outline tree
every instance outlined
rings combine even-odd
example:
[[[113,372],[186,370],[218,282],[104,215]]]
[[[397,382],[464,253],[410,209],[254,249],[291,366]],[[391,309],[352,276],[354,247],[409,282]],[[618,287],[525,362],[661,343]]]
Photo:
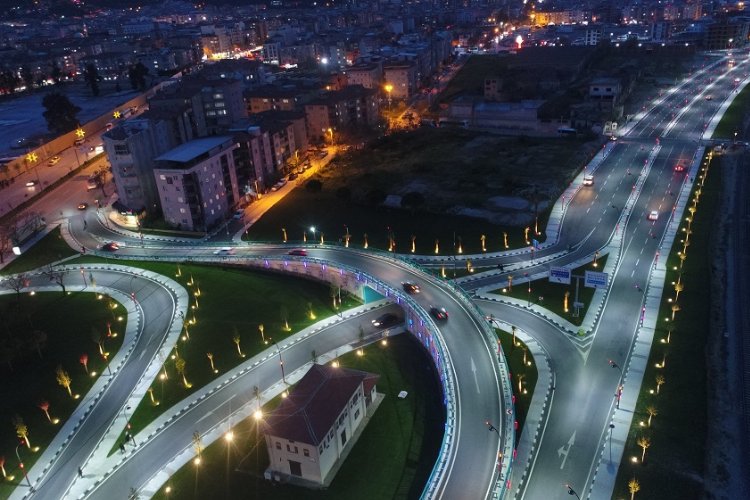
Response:
[[[147,76],[149,72],[148,68],[139,61],[135,64],[130,66],[128,70],[128,76],[131,86],[135,90],[145,90],[146,86],[146,81],[145,77]]]
[[[5,468],[4,469],[5,462],[5,458],[4,456],[0,456],[0,471],[2,471],[3,478],[7,478],[7,474]]]
[[[662,374],[657,374],[655,379],[657,387],[656,393],[659,394],[660,390],[660,386],[664,384],[665,382],[665,378]]]
[[[89,373],[87,365],[89,360],[88,355],[87,353],[84,353],[80,355],[79,360],[80,364],[82,364],[84,368],[87,375]]]
[[[85,66],[84,74],[84,78],[87,84],[90,86],[93,96],[99,96],[99,82],[101,78],[95,65],[90,63]]]
[[[375,206],[381,204],[386,198],[386,193],[381,190],[376,188],[369,191],[365,194],[365,199],[368,205]]]
[[[676,282],[678,283],[675,283],[674,287],[676,294],[674,301],[677,302],[679,297],[680,291],[681,293],[684,289],[684,284],[680,282]]]
[[[349,187],[344,186],[339,188],[338,188],[335,193],[337,198],[343,202],[345,203],[349,203],[351,199],[352,195],[351,190]]]
[[[43,358],[41,350],[45,345],[48,337],[45,331],[38,330],[34,330],[31,334],[29,340],[29,344],[32,349],[36,350],[39,357]]]
[[[11,371],[13,371],[13,362],[20,352],[21,342],[17,337],[10,332],[6,332],[0,340],[0,361],[6,364]]]
[[[192,438],[194,450],[199,458],[202,456],[203,446],[202,441],[202,437],[198,431],[195,431]]]
[[[650,438],[646,436],[640,436],[637,440],[637,442],[638,446],[642,448],[642,455],[641,462],[644,462],[645,458],[646,450],[650,447],[651,443]]]
[[[63,293],[66,293],[65,280],[68,273],[68,270],[55,267],[51,265],[47,265],[42,273],[44,276],[48,277],[50,281],[54,281],[58,285],[61,287]]]
[[[635,495],[639,490],[640,492],[640,485],[638,481],[634,478],[629,481],[628,485],[629,491],[631,494],[631,500],[634,500]]]
[[[262,323],[258,325],[259,332],[260,331],[263,342],[265,343],[264,329],[265,329],[264,325]]]
[[[53,80],[56,85],[59,84],[62,76],[62,71],[60,67],[55,63],[53,62],[51,66],[50,76]]]
[[[49,131],[61,135],[76,129],[79,123],[76,117],[77,113],[81,111],[80,107],[76,106],[64,95],[58,92],[54,91],[45,96],[41,102],[46,110],[43,114]]]
[[[288,311],[287,307],[282,305],[280,309],[280,313],[281,319],[284,324],[284,328],[283,326],[284,331],[289,331],[292,329],[289,327],[288,318]]]
[[[71,390],[71,386],[72,380],[68,373],[65,371],[61,365],[58,365],[56,372],[56,377],[57,383],[61,386],[65,387],[70,397],[74,397]]]
[[[21,77],[26,87],[26,90],[30,91],[33,90],[34,76],[30,69],[27,65],[23,65],[21,69]]]
[[[409,192],[404,195],[401,200],[401,206],[405,208],[409,208],[413,212],[425,203],[425,199],[423,194],[415,191],[412,192]]]
[[[649,416],[647,426],[650,427],[651,425],[652,419],[653,417],[658,415],[658,410],[653,406],[647,406],[646,410]]]
[[[28,438],[28,427],[20,416],[16,415],[13,422],[17,436],[25,442],[27,448],[30,448],[30,442]]]
[[[186,361],[182,358],[177,358],[175,361],[175,367],[179,375],[182,377],[185,388],[190,388],[191,384],[187,381],[185,373],[186,365]]]
[[[53,422],[49,414],[49,409],[50,405],[48,401],[44,400],[43,400],[38,403],[38,406],[44,413],[49,422]]]
[[[513,339],[512,337],[512,347],[515,347],[516,345],[516,337],[517,327],[513,325],[511,327]]]
[[[100,332],[98,331],[93,327],[91,329],[91,339],[98,345],[100,356],[104,356],[103,340],[104,340]]]
[[[239,332],[235,332],[233,337],[233,341],[236,345],[237,350],[240,357],[244,357],[246,356],[242,353],[240,344],[241,342],[241,338]]]
[[[211,352],[207,352],[206,355],[210,363],[211,369],[215,374],[218,370],[215,369],[214,362],[214,356]]]
[[[674,321],[675,316],[677,312],[681,310],[681,308],[678,304],[674,303],[671,307],[672,314],[671,316],[671,320]]]
[[[23,273],[7,276],[2,283],[5,288],[14,290],[16,293],[16,298],[17,302],[20,302],[20,294],[22,290],[28,286],[29,281],[27,275]]]
[[[17,219],[13,216],[5,218],[7,219],[0,223],[0,264],[4,263],[5,253],[12,249],[17,230]]]

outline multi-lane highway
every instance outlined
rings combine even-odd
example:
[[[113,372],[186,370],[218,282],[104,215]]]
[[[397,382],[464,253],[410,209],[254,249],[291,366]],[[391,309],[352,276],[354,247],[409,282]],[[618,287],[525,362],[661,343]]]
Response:
[[[575,484],[578,492],[590,491],[602,444],[611,418],[621,374],[609,365],[609,358],[626,367],[636,335],[644,296],[640,289],[648,282],[656,252],[672,214],[676,196],[691,181],[676,165],[690,166],[706,123],[696,117],[712,117],[723,101],[734,92],[736,75],[743,77],[747,62],[738,58],[738,65],[731,68],[718,59],[678,87],[657,99],[643,116],[624,134],[595,172],[595,185],[582,188],[568,206],[557,243],[536,256],[560,254],[555,265],[571,263],[605,247],[617,232],[622,241],[606,304],[587,347],[582,349],[542,318],[506,305],[481,302],[481,308],[532,333],[550,355],[556,386],[527,480],[519,487],[522,498],[567,498],[563,483]],[[451,358],[456,384],[455,448],[437,496],[444,498],[488,498],[497,479],[497,456],[511,429],[503,428],[500,436],[488,432],[484,421],[501,422],[510,405],[502,396],[502,383],[508,383],[500,375],[493,348],[481,333],[486,326],[479,315],[449,286],[408,265],[384,256],[335,247],[310,247],[309,258],[354,267],[398,290],[402,281],[417,281],[424,291],[417,299],[422,308],[432,304],[444,306],[452,313],[449,322],[438,326]],[[226,400],[217,395],[190,409],[171,427],[153,437],[96,488],[94,496],[103,496],[126,486],[139,488],[159,466],[189,445],[189,431],[208,413],[222,419],[222,411],[216,412]],[[127,242],[121,256],[157,256],[161,258],[214,260],[213,249],[199,244],[169,246],[146,238],[142,246],[138,240],[115,234],[98,224],[94,213],[88,213],[86,231],[80,216],[71,218],[71,231],[80,244],[94,250],[110,239]],[[94,440],[96,433],[90,433],[71,443],[71,458],[56,465],[59,477],[74,477],[73,462],[87,456],[85,439]],[[237,383],[224,396],[234,393],[246,398],[255,384],[273,384],[275,371],[268,367]],[[241,245],[232,259],[262,255],[281,256],[289,249],[279,245]],[[318,353],[353,341],[342,331],[318,340]],[[285,352],[285,363],[306,363],[310,345]],[[47,479],[39,486],[55,492],[66,480]],[[114,407],[100,417],[105,422],[119,409],[116,396],[112,396]],[[519,258],[499,255],[489,262],[509,263]],[[526,271],[530,274],[547,268],[529,262]],[[471,288],[490,284],[489,279],[472,282]],[[651,222],[646,215],[657,210],[659,218]],[[502,284],[506,275],[491,278]],[[127,386],[117,389],[120,400]],[[706,78],[713,79],[707,90]],[[703,98],[708,91],[713,99]],[[625,387],[636,392],[640,387]],[[135,362],[131,380],[137,371]]]

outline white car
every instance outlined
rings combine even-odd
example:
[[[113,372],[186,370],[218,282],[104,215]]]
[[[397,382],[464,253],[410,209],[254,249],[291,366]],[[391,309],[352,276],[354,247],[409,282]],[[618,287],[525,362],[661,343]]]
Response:
[[[586,186],[592,186],[594,183],[594,176],[590,174],[588,174],[584,176],[583,181],[583,185]]]
[[[650,212],[647,218],[651,221],[654,221],[658,220],[659,213],[655,210],[654,210]]]
[[[234,249],[229,247],[225,247],[216,250],[212,253],[215,255],[230,255],[234,254]]]

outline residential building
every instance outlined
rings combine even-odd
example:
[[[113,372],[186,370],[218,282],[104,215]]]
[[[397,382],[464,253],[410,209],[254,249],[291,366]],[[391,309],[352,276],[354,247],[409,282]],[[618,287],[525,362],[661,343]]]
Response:
[[[744,45],[747,43],[750,24],[750,19],[743,17],[739,18],[722,19],[707,26],[704,48],[708,50],[722,50]]]
[[[413,63],[405,63],[401,64],[386,64],[383,69],[385,83],[392,85],[391,97],[394,99],[408,99],[414,94],[417,88],[417,76],[416,65]]]
[[[371,128],[377,124],[379,117],[379,107],[376,91],[357,85],[350,85],[341,90],[328,92],[318,99],[313,100],[305,105],[305,111],[307,120],[308,138],[322,140],[329,131],[352,131],[357,128]]]
[[[172,138],[167,122],[160,120],[151,120],[140,117],[124,121],[116,127],[102,135],[103,145],[109,161],[120,204],[127,208],[139,212],[143,210],[153,211],[158,208],[159,199],[153,173],[154,158],[174,147],[178,143]]]
[[[378,89],[381,87],[383,79],[383,73],[382,66],[377,63],[371,63],[369,64],[358,64],[350,67],[345,70],[348,80],[348,84],[353,85],[360,85],[369,89]]]
[[[615,78],[609,78],[603,77],[601,78],[597,78],[591,81],[589,85],[589,98],[601,100],[608,100],[617,101],[621,93],[621,85],[619,80]]]
[[[154,175],[164,218],[167,223],[179,229],[193,231],[207,231],[219,224],[229,215],[230,211],[239,201],[239,192],[233,154],[236,144],[231,136],[214,136],[194,140],[181,145],[155,158]]]
[[[351,369],[314,364],[311,368],[273,412],[264,418],[264,433],[270,463],[265,477],[277,479],[292,479],[301,484],[313,486],[328,486],[333,479],[335,467],[345,452],[354,445],[358,431],[363,428],[366,414],[373,412],[375,408],[377,375]]]

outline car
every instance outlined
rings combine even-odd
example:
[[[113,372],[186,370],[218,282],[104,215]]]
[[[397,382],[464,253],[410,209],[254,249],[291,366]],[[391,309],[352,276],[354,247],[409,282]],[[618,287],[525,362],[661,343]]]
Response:
[[[214,255],[230,255],[234,254],[234,249],[229,247],[225,247],[218,249],[213,252]]]
[[[80,146],[84,144],[85,143],[85,139],[81,138],[74,140],[74,145],[76,146]]]
[[[78,210],[86,210],[88,207],[89,206],[88,203],[84,202],[82,202],[77,205]]]
[[[48,166],[53,166],[57,164],[61,159],[60,156],[53,156],[47,161]]]
[[[244,214],[244,210],[236,210],[232,216],[232,219],[239,220],[243,218]]]
[[[37,185],[38,183],[38,181],[34,180],[29,180],[31,181],[27,181],[25,184],[26,187],[33,187]]]
[[[295,256],[307,256],[307,251],[304,249],[295,249],[288,252],[288,255]]]
[[[685,169],[684,165],[680,164],[676,164],[674,168],[674,171],[677,172],[683,172]]]
[[[417,284],[408,282],[404,282],[403,281],[402,286],[404,290],[405,291],[410,294],[420,293],[420,288]]]
[[[104,244],[103,244],[101,248],[104,251],[113,252],[119,250],[120,247],[117,243],[113,242],[108,242]]]
[[[712,96],[710,95],[706,95],[705,98],[705,100],[709,101],[712,100]]]
[[[651,221],[654,221],[658,220],[659,213],[655,210],[654,210],[650,212],[647,218]]]
[[[288,180],[290,181],[295,180],[298,176],[298,174],[293,172],[288,176]]]
[[[449,315],[445,308],[441,307],[430,306],[429,312],[434,318],[438,320],[443,321],[447,320]]]
[[[582,182],[584,186],[592,186],[594,183],[594,176],[590,174],[586,174],[588,175],[584,175],[583,182]]]
[[[376,327],[386,327],[395,324],[399,321],[399,317],[397,315],[390,313],[386,313],[376,318],[371,321],[372,325]]]

